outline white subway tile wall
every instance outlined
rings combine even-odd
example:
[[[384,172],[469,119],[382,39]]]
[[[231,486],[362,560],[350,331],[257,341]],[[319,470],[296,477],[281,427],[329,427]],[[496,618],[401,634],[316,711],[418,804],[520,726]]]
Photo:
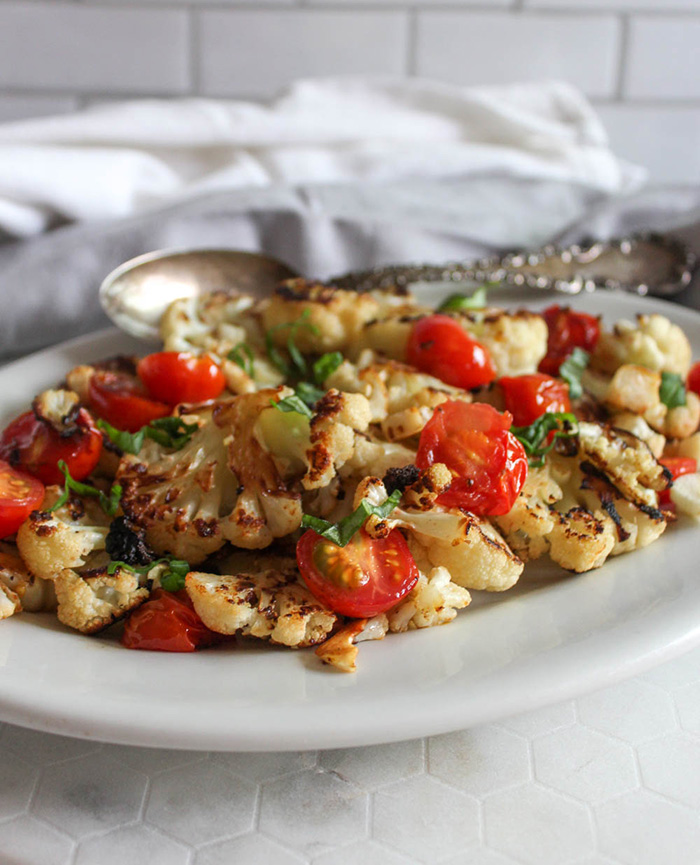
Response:
[[[208,96],[268,98],[297,77],[359,74],[432,77],[463,85],[557,78],[569,80],[585,92],[600,111],[618,154],[647,166],[654,181],[700,183],[700,0],[0,0],[0,122],[69,111],[102,99],[200,94]]]

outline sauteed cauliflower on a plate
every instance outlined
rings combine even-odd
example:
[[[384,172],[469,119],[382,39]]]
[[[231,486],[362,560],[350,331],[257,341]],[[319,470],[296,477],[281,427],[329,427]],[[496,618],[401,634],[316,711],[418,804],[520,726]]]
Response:
[[[360,294],[294,279],[263,300],[227,292],[175,301],[161,319],[163,350],[142,358],[120,357],[74,368],[4,430],[0,446],[0,619],[25,611],[54,611],[67,627],[92,635],[119,622],[122,645],[138,649],[189,651],[240,636],[293,648],[315,647],[319,658],[341,670],[354,671],[359,642],[448,623],[471,602],[471,591],[505,592],[519,581],[527,562],[548,557],[567,572],[582,573],[602,566],[608,557],[637,551],[653,542],[680,516],[700,517],[700,371],[683,330],[661,315],[642,315],[606,331],[594,316],[553,305],[542,313],[494,308],[485,290],[450,297],[435,311],[398,290]]]

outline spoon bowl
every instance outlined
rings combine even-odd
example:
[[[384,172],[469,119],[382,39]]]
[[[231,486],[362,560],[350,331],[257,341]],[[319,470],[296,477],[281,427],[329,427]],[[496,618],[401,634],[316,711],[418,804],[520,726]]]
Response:
[[[263,296],[269,293],[281,282],[299,275],[288,266],[267,255],[226,249],[199,249],[195,250],[158,251],[139,256],[124,263],[110,273],[103,281],[99,291],[100,302],[107,315],[119,328],[140,339],[156,342],[159,338],[159,322],[168,305],[175,300],[217,290],[237,291],[255,296]]]

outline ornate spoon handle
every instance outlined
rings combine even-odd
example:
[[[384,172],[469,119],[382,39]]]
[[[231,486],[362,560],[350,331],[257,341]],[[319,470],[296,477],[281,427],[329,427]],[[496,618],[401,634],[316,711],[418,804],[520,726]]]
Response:
[[[443,265],[394,265],[345,274],[332,279],[327,283],[343,288],[365,291],[396,286],[403,289],[416,282],[498,282],[520,287],[574,294],[602,289],[626,291],[642,295],[669,296],[676,294],[690,283],[696,264],[696,257],[684,243],[666,235],[647,233],[624,238],[559,248],[550,245],[536,252],[513,252],[501,258],[493,257],[470,262],[456,262]]]

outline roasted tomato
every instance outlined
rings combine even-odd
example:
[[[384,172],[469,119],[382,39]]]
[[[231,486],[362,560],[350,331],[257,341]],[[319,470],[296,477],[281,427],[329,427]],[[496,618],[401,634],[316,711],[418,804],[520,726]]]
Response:
[[[453,319],[446,315],[436,314],[419,320],[412,328],[407,345],[407,360],[413,366],[451,385],[465,389],[471,389],[490,383],[496,375],[492,360],[487,349],[475,340]]]
[[[514,426],[528,426],[545,412],[569,412],[571,408],[567,384],[543,373],[536,373],[512,377],[502,377],[498,382],[502,390],[506,409],[512,414]]]
[[[15,469],[6,462],[0,460],[0,539],[7,537],[15,533],[31,512],[39,507],[44,497],[44,485],[34,477],[30,475]]]
[[[134,611],[126,622],[121,639],[122,646],[132,649],[173,652],[189,652],[223,641],[225,637],[208,629],[203,623],[195,611],[187,593],[184,589],[177,592],[168,592],[162,589],[156,589],[148,600]]]
[[[172,409],[170,405],[151,399],[144,386],[137,378],[124,373],[98,370],[91,377],[89,386],[88,399],[90,406],[98,416],[116,428],[134,433],[154,420],[171,414]]]
[[[170,351],[165,351],[146,356],[138,363],[137,372],[151,395],[158,400],[170,404],[202,402],[218,397],[225,388],[226,380],[221,368],[208,356],[197,356],[190,353]]]
[[[86,410],[80,408],[68,428],[59,433],[49,422],[41,419],[32,411],[24,413],[10,423],[0,438],[0,458],[27,471],[47,485],[63,483],[64,477],[58,468],[58,461],[64,460],[74,480],[82,480],[92,472],[98,462],[102,448],[102,435]]]
[[[697,470],[697,462],[694,458],[686,457],[664,457],[659,460],[660,464],[669,470],[673,481],[683,475],[695,473]],[[660,492],[659,497],[659,505],[667,505],[671,504],[670,489]]]
[[[339,614],[355,618],[371,617],[392,608],[412,589],[419,577],[418,569],[401,532],[396,528],[384,539],[373,539],[362,529],[345,547],[341,547],[308,529],[297,544],[297,561],[301,575],[311,592],[324,604]]]
[[[554,305],[544,310],[543,316],[548,327],[548,338],[547,353],[539,366],[539,370],[550,375],[557,375],[561,364],[572,352],[576,346],[590,352],[595,348],[600,336],[600,324],[598,318],[585,313],[580,312]]]
[[[446,401],[437,407],[421,434],[416,461],[418,468],[425,468],[436,463],[443,463],[452,471],[454,479],[449,489],[439,496],[438,503],[448,507],[463,508],[477,515],[502,515],[510,510],[526,479],[528,468],[527,456],[521,444],[509,430],[513,421],[509,412],[501,413],[487,404]]]
[[[700,362],[696,362],[691,368],[687,377],[687,388],[700,396]]]

